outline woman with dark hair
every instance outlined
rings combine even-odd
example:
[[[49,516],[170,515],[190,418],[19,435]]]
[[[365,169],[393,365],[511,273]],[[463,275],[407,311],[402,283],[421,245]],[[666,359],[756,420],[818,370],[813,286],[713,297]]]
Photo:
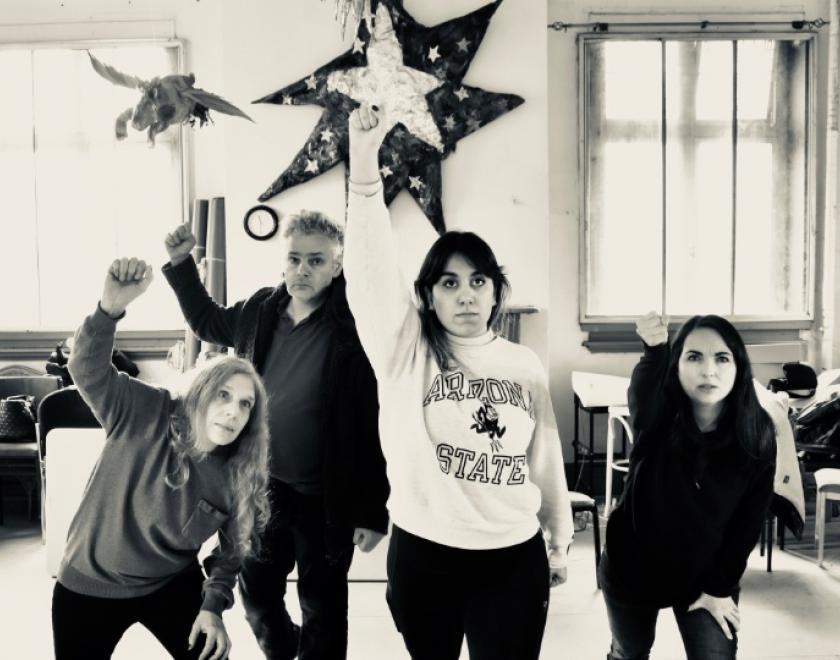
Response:
[[[739,333],[726,319],[713,315],[692,317],[683,325],[669,348],[667,321],[652,311],[637,322],[637,332],[644,342],[644,355],[632,374],[628,396],[635,438],[625,489],[608,522],[606,548],[598,570],[612,634],[609,659],[647,659],[654,640],[658,609],[672,607],[689,660],[736,657],[740,616],[738,606],[739,584],[749,555],[756,542],[772,496],[775,465],[775,428],[756,397],[749,358]]]
[[[233,588],[242,558],[259,551],[259,540],[270,514],[266,494],[268,455],[266,397],[262,383],[250,362],[230,356],[206,362],[196,373],[185,395],[178,397],[116,371],[111,362],[116,325],[128,305],[148,288],[152,275],[151,267],[135,259],[120,259],[110,266],[99,305],[78,330],[68,368],[81,394],[104,428],[107,439],[70,529],[53,596],[52,614],[55,655],[58,660],[98,660],[110,657],[124,631],[136,622],[150,630],[175,659],[226,659],[231,646],[220,614],[233,604]],[[218,532],[218,544],[204,561],[205,576],[198,564],[198,554],[202,544]]]
[[[546,618],[550,587],[566,580],[566,554],[572,538],[572,517],[559,438],[542,365],[532,350],[497,336],[492,327],[500,320],[509,284],[490,247],[471,232],[447,232],[431,246],[415,283],[416,305],[402,283],[378,170],[377,154],[387,121],[380,122],[376,111],[363,104],[350,118],[350,177],[345,259],[348,298],[359,332],[379,384],[381,441],[391,487],[388,509],[393,523],[388,554],[388,601],[396,625],[413,659],[456,660],[465,636],[472,660],[538,659]]]

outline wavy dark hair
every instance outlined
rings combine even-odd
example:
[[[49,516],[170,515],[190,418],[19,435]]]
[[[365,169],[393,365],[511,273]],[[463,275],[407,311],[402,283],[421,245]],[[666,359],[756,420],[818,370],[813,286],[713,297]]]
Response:
[[[414,286],[420,305],[421,330],[430,347],[440,368],[445,371],[452,368],[454,361],[454,356],[445,331],[432,306],[432,288],[440,279],[450,258],[458,253],[472,264],[475,269],[493,282],[495,302],[488,323],[488,328],[498,331],[501,325],[505,302],[510,292],[510,284],[489,245],[477,235],[471,232],[449,231],[440,236],[429,250],[421,267]]]
[[[166,485],[174,489],[182,488],[190,476],[190,461],[201,461],[207,454],[197,448],[196,426],[200,421],[200,417],[221,388],[232,376],[240,374],[249,377],[254,384],[255,401],[248,420],[236,440],[228,446],[219,448],[228,455],[225,465],[233,495],[233,509],[232,513],[234,536],[231,540],[239,559],[259,553],[261,536],[269,520],[270,507],[267,495],[269,451],[268,447],[267,396],[263,383],[252,364],[241,358],[230,356],[213,358],[197,369],[193,379],[187,390],[179,399],[180,404],[170,419],[170,440],[175,457],[173,470],[165,476]]]
[[[739,333],[729,321],[717,315],[697,315],[687,320],[679,330],[671,346],[670,358],[665,378],[666,409],[677,410],[677,415],[684,423],[694,419],[692,403],[679,381],[679,362],[687,336],[696,329],[705,328],[715,331],[722,339],[733,355],[736,368],[736,377],[732,389],[725,399],[716,427],[731,430],[747,454],[759,460],[772,460],[775,455],[775,436],[773,423],[759,402],[754,388],[751,364],[743,341]]]

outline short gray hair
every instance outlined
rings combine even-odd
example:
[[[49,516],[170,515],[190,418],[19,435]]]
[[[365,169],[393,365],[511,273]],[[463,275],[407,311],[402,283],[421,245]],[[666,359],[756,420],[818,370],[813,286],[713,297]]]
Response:
[[[335,242],[339,247],[340,250],[343,246],[344,236],[344,229],[323,213],[317,211],[301,210],[301,211],[289,217],[285,224],[283,235],[287,239],[294,233],[307,234],[320,234]]]

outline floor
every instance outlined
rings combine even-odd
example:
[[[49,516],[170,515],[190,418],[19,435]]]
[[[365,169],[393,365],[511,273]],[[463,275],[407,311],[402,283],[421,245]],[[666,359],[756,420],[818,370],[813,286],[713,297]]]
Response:
[[[810,517],[803,542],[788,544],[786,551],[773,552],[773,574],[765,573],[765,560],[754,551],[742,583],[742,628],[739,658],[840,660],[840,522],[829,523],[826,569],[816,567],[812,545],[814,520]],[[0,657],[16,660],[44,660],[51,658],[50,603],[53,581],[45,571],[45,550],[40,541],[40,528],[7,508],[6,525],[0,527],[0,581],[3,596],[0,600]],[[572,551],[569,582],[553,590],[542,655],[553,660],[604,659],[609,640],[603,602],[595,586],[591,528],[578,534]],[[386,609],[383,583],[355,582],[350,585],[349,659],[354,660],[394,660],[408,657]],[[224,616],[233,644],[233,660],[257,660],[261,657],[238,604]],[[165,657],[154,639],[142,628],[131,628],[123,638],[114,657],[118,660],[129,660]],[[657,631],[658,637],[651,658],[659,660],[684,658],[675,624],[669,612],[663,612]]]

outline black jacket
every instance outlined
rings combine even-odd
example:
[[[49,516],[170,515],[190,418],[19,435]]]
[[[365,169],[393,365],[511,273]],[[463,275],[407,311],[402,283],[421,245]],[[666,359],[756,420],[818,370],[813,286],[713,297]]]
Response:
[[[333,281],[324,305],[324,318],[332,327],[331,347],[324,376],[324,410],[328,411],[324,422],[325,452],[323,470],[323,491],[327,532],[327,554],[334,557],[344,552],[352,541],[352,528],[363,527],[387,534],[388,516],[385,506],[389,491],[378,433],[378,402],[375,376],[359,341],[353,318],[346,301],[344,277],[340,275]],[[261,374],[281,309],[285,310],[290,298],[285,285],[260,289],[250,297],[225,308],[215,303],[202,285],[193,259],[189,258],[176,266],[167,263],[162,271],[175,292],[188,325],[199,338],[211,343],[234,347],[237,355],[251,361]]]
[[[719,598],[735,594],[749,555],[755,545],[773,493],[774,461],[757,459],[748,455],[729,428],[701,434],[693,419],[681,420],[674,410],[666,410],[664,383],[669,357],[669,346],[645,347],[645,353],[633,373],[628,394],[635,438],[630,457],[630,467],[624,492],[607,525],[608,574],[610,581],[630,590],[637,597],[659,607],[686,607],[703,592]]]

